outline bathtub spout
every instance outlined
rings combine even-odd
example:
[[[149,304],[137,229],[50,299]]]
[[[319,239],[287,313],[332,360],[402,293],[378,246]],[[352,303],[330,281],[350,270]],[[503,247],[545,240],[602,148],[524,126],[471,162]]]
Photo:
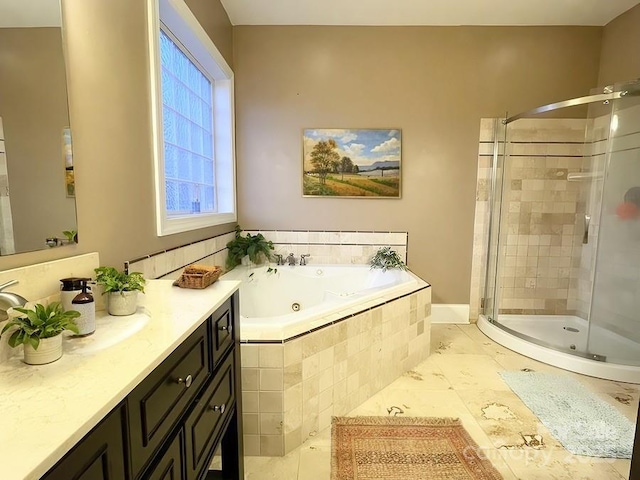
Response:
[[[291,266],[295,266],[296,264],[296,258],[295,258],[293,253],[290,253],[286,259],[287,263]]]

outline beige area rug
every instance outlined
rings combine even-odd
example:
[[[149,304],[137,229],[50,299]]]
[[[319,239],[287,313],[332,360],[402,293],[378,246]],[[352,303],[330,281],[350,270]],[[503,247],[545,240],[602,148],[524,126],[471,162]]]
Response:
[[[464,480],[498,480],[503,478],[488,460],[484,459],[478,446],[471,438],[458,419],[445,418],[403,417],[334,417],[332,421],[332,445],[331,480]]]

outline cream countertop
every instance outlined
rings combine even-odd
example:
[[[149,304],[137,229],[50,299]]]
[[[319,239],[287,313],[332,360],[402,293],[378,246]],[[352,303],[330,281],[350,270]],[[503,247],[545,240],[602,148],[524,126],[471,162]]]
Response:
[[[97,331],[91,336],[79,339],[65,339],[63,358],[48,365],[30,366],[23,363],[20,347],[8,361],[0,364],[0,477],[4,480],[38,479],[45,473],[116,406],[217,308],[239,288],[239,281],[219,281],[204,290],[191,290],[172,287],[170,280],[149,280],[145,289],[146,293],[139,296],[138,312],[131,317],[112,317],[103,312],[97,312]]]

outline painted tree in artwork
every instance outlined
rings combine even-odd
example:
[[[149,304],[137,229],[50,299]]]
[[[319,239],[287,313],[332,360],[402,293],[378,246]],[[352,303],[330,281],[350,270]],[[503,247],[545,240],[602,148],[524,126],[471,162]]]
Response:
[[[354,165],[352,161],[349,157],[343,156],[341,160],[339,168],[342,175],[341,179],[344,180],[344,173],[351,173]]]
[[[311,162],[314,167],[314,172],[318,174],[321,184],[326,184],[326,180],[327,174],[335,169],[340,163],[340,156],[336,150],[337,145],[334,139],[320,140],[314,147],[311,153]]]

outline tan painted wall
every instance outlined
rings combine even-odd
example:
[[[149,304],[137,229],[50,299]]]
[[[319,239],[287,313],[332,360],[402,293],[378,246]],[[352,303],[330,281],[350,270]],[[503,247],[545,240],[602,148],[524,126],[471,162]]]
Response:
[[[598,85],[603,86],[615,83],[638,79],[640,78],[640,5],[637,6],[619,16],[604,27],[603,32],[600,69]]]
[[[236,77],[236,128],[240,224],[251,229],[403,230],[409,231],[408,264],[416,273],[433,284],[434,303],[468,303],[471,265],[477,157],[480,118],[500,116],[587,93],[597,82],[601,32],[597,27],[268,27],[243,26],[234,28],[234,61]],[[357,127],[402,128],[403,140],[402,200],[364,199],[301,198],[301,132],[304,127]]]
[[[147,63],[147,50],[145,0],[64,0],[63,20],[67,50],[70,105],[70,116],[73,130],[77,185],[79,245],[32,253],[0,258],[0,269],[60,258],[79,253],[99,251],[101,263],[119,266],[126,260],[212,236],[231,229],[229,225],[203,229],[188,233],[157,238],[155,225]],[[231,24],[223,10],[215,6],[204,19],[209,35],[217,37],[222,46],[222,53],[229,58],[232,50]],[[215,0],[209,5],[218,5],[220,0]],[[193,4],[205,3],[193,0]]]
[[[0,115],[3,119],[8,165],[10,195],[16,252],[44,249],[46,237],[63,237],[62,231],[76,229],[75,200],[66,196],[64,163],[62,151],[62,129],[69,125],[65,71],[60,28],[0,28]]]

